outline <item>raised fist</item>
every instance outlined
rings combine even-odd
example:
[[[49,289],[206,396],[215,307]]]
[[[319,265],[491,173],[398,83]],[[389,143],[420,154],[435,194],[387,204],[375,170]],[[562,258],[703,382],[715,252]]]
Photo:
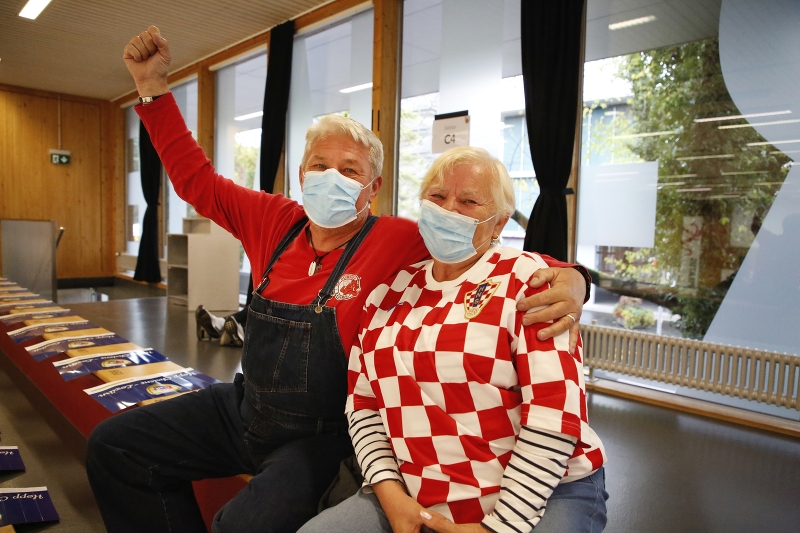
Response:
[[[151,25],[147,30],[132,38],[124,48],[123,59],[136,84],[140,96],[153,96],[163,94],[169,91],[167,79],[171,57],[167,40],[161,37],[159,29]]]

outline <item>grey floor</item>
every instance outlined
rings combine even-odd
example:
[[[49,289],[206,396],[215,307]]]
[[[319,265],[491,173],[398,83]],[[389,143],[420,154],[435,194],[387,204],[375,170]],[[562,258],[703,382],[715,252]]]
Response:
[[[0,474],[0,488],[17,488],[46,486],[61,520],[60,524],[17,526],[17,532],[46,531],[69,533],[100,532],[105,531],[93,496],[89,487],[81,454],[72,439],[65,435],[70,432],[57,424],[53,424],[37,409],[12,380],[5,369],[0,368],[0,430],[2,434],[0,445],[18,447],[26,468],[25,472]]]
[[[607,487],[610,494],[607,533],[744,532],[800,533],[800,440],[597,393],[589,393],[589,421],[605,444],[609,459],[607,467]],[[185,308],[169,305],[163,297],[90,303],[62,304],[84,317],[145,347],[152,347],[184,366],[190,366],[222,380],[230,380],[239,369],[240,350],[196,340],[194,314]],[[7,440],[6,426],[15,427],[19,437],[38,444],[30,450],[32,461],[40,461],[39,474],[42,484],[59,487],[63,499],[56,501],[64,521],[52,531],[96,531],[98,526],[96,510],[87,499],[90,494],[79,461],[64,453],[62,462],[54,462],[62,454],[57,433],[43,438],[48,429],[43,421],[38,421],[36,411],[27,407],[6,408],[6,397],[20,394],[0,375],[3,405],[0,416],[3,427],[3,445]],[[18,398],[8,405],[24,405],[23,399]]]

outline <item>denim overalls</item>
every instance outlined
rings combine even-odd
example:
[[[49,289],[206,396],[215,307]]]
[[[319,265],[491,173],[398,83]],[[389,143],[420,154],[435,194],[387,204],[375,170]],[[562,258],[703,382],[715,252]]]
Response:
[[[346,432],[347,426],[344,409],[347,393],[347,360],[337,328],[335,308],[324,305],[333,296],[335,287],[352,257],[377,220],[376,216],[369,216],[363,227],[348,244],[325,284],[313,301],[307,305],[288,304],[264,298],[260,294],[269,283],[269,272],[282,253],[303,230],[307,221],[305,217],[295,224],[278,245],[265,269],[261,282],[254,291],[248,314],[242,358],[244,397],[241,408],[243,419],[250,424],[244,438],[254,459],[285,442],[317,434]]]
[[[358,234],[351,240],[317,297],[309,305],[294,305],[269,300],[258,295],[269,282],[269,270],[306,225],[306,218],[296,223],[280,243],[271,258],[250,305],[243,356],[244,375],[238,373],[233,384],[219,383],[195,393],[124,412],[99,424],[88,441],[87,470],[108,531],[119,532],[207,531],[192,489],[192,480],[248,473],[255,477],[213,517],[212,531],[249,531],[293,533],[318,512],[319,500],[339,470],[340,461],[353,454],[344,414],[347,389],[347,360],[337,328],[335,308],[325,306],[355,252],[378,218],[370,216]]]

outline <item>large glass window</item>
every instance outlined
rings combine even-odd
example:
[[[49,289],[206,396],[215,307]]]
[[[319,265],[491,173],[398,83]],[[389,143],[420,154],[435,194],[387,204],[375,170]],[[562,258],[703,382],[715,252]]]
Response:
[[[424,173],[438,154],[432,153],[432,124],[436,114],[467,111],[470,117],[470,145],[485,149],[505,163],[514,182],[518,211],[528,217],[539,192],[531,161],[525,119],[520,46],[520,4],[518,0],[406,0],[404,5],[402,86],[398,199],[398,215],[417,219],[419,206],[418,199],[419,184]],[[521,248],[525,231],[511,219],[502,235],[505,244]]]
[[[126,231],[126,254],[138,255],[144,215],[147,205],[143,196],[139,166],[139,129],[140,121],[132,105],[126,109],[126,199],[125,225]],[[162,241],[164,245],[162,252],[162,258],[166,257],[166,233],[182,233],[182,217],[195,215],[193,209],[177,196],[165,174],[162,178]],[[196,138],[197,132],[197,81],[193,80],[171,89],[189,129]]]
[[[182,219],[197,215],[192,207],[180,198],[179,198],[166,174],[163,180],[164,192],[163,197],[165,198],[163,214],[164,218],[164,228],[166,233],[183,233]],[[198,87],[196,79],[171,89],[183,117],[194,138],[197,139],[198,119]],[[164,257],[166,257],[166,239],[164,239]]]
[[[267,71],[267,53],[258,51],[256,54],[220,69],[216,72],[215,155],[215,167],[220,174],[234,180],[237,184],[256,190],[260,185],[260,159],[261,127]],[[240,270],[242,274],[242,290],[246,291],[250,267],[249,262],[242,249],[240,256]]]
[[[132,255],[138,255],[139,243],[142,232],[142,226],[146,204],[141,185],[139,142],[139,128],[140,120],[132,105],[125,110],[126,116],[126,195],[125,230],[126,240],[125,253]]]
[[[346,115],[371,129],[372,88],[372,59],[374,15],[371,9],[316,32],[296,36],[294,42],[289,117],[287,180],[289,197],[302,202],[298,172],[304,151],[306,130],[321,116],[334,113]]]
[[[602,282],[587,307],[596,323],[780,352],[800,354],[800,286],[795,265],[800,257],[800,171],[792,166],[800,151],[800,61],[786,36],[796,34],[797,13],[786,12],[785,5],[770,0],[762,3],[702,1],[664,7],[660,2],[635,13],[615,12],[606,1],[590,0],[584,85],[583,133],[578,214],[578,261],[598,271]]]

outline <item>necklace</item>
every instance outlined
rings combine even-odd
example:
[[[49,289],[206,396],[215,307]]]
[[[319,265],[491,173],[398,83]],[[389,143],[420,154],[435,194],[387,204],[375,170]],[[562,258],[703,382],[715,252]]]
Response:
[[[344,246],[349,243],[352,237],[331,250],[322,254],[318,254],[314,245],[312,236],[311,231],[308,231],[308,235],[313,254],[314,254],[314,260],[310,263],[308,271],[308,275],[311,276],[315,274],[320,270],[321,266],[321,262],[323,258],[324,258],[332,252]]]

